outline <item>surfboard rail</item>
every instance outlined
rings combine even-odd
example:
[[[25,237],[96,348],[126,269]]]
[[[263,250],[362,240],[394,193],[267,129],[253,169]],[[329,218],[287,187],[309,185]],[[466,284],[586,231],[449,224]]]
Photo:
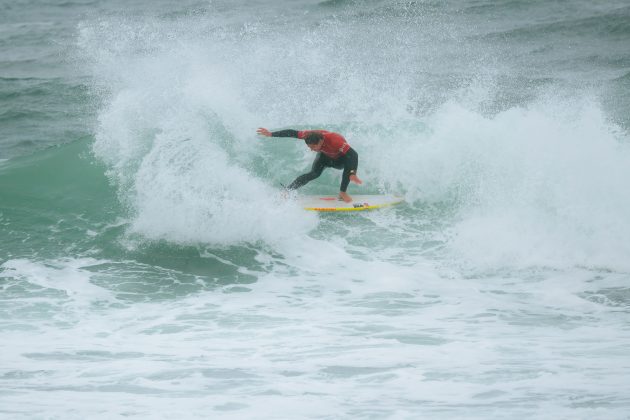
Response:
[[[399,204],[404,201],[404,197],[392,195],[355,195],[352,202],[348,203],[344,202],[336,197],[330,196],[303,196],[298,198],[298,202],[302,205],[305,210],[321,212],[352,212],[381,209]]]

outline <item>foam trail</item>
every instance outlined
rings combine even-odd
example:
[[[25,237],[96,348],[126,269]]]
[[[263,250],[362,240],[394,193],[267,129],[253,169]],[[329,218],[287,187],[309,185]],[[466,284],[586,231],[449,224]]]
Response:
[[[5,278],[14,281],[24,281],[44,290],[61,292],[65,298],[66,302],[72,306],[87,309],[94,303],[114,301],[116,296],[108,290],[95,285],[90,281],[91,273],[85,268],[104,263],[104,261],[91,258],[84,258],[74,259],[66,258],[64,259],[43,262],[33,261],[26,259],[11,259],[1,265],[0,278]]]

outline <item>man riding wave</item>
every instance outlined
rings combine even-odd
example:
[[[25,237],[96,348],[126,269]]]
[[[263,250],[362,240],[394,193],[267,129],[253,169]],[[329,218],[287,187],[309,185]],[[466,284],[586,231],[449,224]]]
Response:
[[[356,174],[358,165],[358,154],[347,142],[344,137],[340,134],[323,130],[304,130],[300,131],[289,129],[272,132],[265,128],[258,128],[257,134],[267,137],[289,137],[303,139],[308,147],[317,154],[312,165],[311,171],[297,177],[292,183],[287,186],[287,189],[292,190],[296,189],[319,177],[326,167],[330,167],[343,170],[342,178],[340,187],[339,198],[346,202],[352,202],[352,197],[346,193],[349,182],[351,181],[357,184],[363,184]]]

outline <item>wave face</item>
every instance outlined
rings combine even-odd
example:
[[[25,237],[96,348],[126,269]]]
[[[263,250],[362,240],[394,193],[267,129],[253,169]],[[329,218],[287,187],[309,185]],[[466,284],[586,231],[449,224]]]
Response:
[[[0,45],[8,51],[0,60],[0,124],[5,128],[0,149],[0,348],[9,368],[0,370],[6,397],[0,412],[14,418],[52,417],[69,418],[206,418],[210,415],[235,418],[420,417],[493,418],[497,417],[622,418],[630,406],[626,395],[630,261],[630,131],[630,52],[630,9],[623,0],[600,4],[514,1],[440,2],[358,1],[156,2],[54,2],[7,5]],[[342,133],[358,152],[362,186],[350,185],[349,193],[405,195],[404,205],[380,211],[349,215],[306,213],[280,189],[309,168],[314,155],[295,139],[257,137],[257,127],[275,130],[322,128]],[[299,194],[336,194],[341,172],[331,169],[300,190]]]
[[[165,22],[155,18],[109,20],[80,26],[79,44],[90,62],[96,85],[106,92],[103,107],[99,110],[94,152],[108,167],[108,175],[119,187],[122,201],[133,210],[132,229],[148,237],[186,243],[207,242],[230,243],[281,240],[282,231],[306,233],[315,225],[279,203],[272,189],[306,169],[311,155],[288,139],[257,139],[253,134],[258,125],[299,127],[324,125],[343,132],[361,155],[361,167],[371,190],[396,190],[407,195],[412,204],[423,201],[448,203],[459,219],[453,227],[453,249],[476,262],[534,264],[626,265],[628,226],[624,220],[630,209],[630,197],[623,180],[628,176],[627,136],[609,119],[595,92],[577,86],[584,68],[563,76],[558,63],[545,64],[533,53],[528,64],[529,73],[505,67],[514,64],[513,55],[494,43],[498,28],[473,34],[444,18],[448,10],[382,5],[357,10],[352,5],[324,5],[307,9],[308,19],[286,13],[269,25],[262,16],[252,22],[231,22],[205,14]],[[535,30],[553,34],[576,22],[587,21],[593,32],[602,24],[593,17],[569,17],[561,23],[541,22],[500,31],[522,55],[531,48]],[[479,13],[476,7],[459,13]]]

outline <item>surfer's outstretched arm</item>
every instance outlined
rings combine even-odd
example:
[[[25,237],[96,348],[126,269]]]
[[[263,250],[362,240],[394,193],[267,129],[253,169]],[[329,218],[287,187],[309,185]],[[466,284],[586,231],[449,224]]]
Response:
[[[271,135],[273,137],[286,137],[299,138],[299,133],[297,130],[289,129],[285,129],[287,130],[283,130],[272,132]]]
[[[265,128],[259,128],[257,131],[258,134],[261,135],[268,137],[288,137],[299,138],[299,133],[297,130],[289,129],[272,132],[269,130]]]

